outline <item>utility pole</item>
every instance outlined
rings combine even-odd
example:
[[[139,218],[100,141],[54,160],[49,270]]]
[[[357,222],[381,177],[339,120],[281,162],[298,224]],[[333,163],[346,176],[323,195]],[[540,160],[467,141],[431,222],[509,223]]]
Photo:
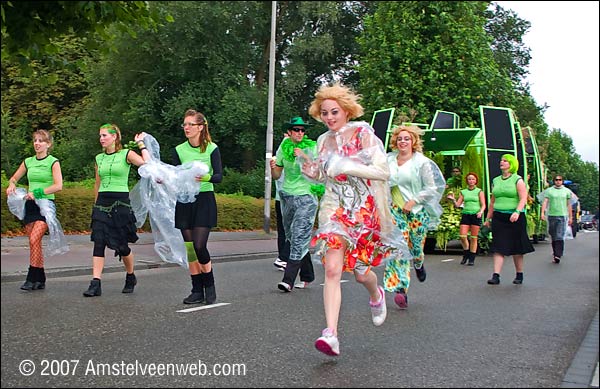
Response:
[[[274,105],[275,62],[276,26],[276,20],[277,2],[272,0],[271,28],[270,51],[268,93],[268,119],[266,143],[265,190],[264,219],[264,230],[266,234],[270,233],[270,229],[271,219],[270,215],[271,211],[271,197],[272,179],[271,175],[270,162],[273,155],[273,127]]]

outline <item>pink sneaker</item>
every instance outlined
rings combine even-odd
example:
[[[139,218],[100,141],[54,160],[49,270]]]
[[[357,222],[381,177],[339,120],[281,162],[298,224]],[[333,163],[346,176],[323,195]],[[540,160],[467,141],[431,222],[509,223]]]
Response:
[[[327,328],[322,331],[322,336],[317,339],[315,343],[316,349],[325,354],[331,356],[338,356],[340,352],[339,351],[339,342],[337,336],[335,336],[333,330],[329,328]]]
[[[371,307],[372,319],[374,326],[378,326],[382,325],[386,318],[387,312],[386,306],[385,293],[382,287],[378,285],[378,289],[380,293],[380,300],[376,303],[369,301],[370,307]]]
[[[401,291],[402,292],[397,292],[394,298],[394,301],[399,308],[403,310],[408,308],[407,296],[405,292]]]

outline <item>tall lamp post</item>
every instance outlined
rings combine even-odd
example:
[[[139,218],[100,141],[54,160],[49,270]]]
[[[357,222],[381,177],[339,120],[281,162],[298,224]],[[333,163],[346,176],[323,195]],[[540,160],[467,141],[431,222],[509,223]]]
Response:
[[[272,182],[270,165],[270,161],[273,155],[273,127],[274,105],[274,93],[275,71],[275,54],[276,18],[277,2],[272,0],[271,28],[270,51],[268,93],[268,119],[266,143],[265,187],[264,222],[264,230],[266,234],[270,233],[270,229],[271,219],[270,215],[271,211],[271,194]]]

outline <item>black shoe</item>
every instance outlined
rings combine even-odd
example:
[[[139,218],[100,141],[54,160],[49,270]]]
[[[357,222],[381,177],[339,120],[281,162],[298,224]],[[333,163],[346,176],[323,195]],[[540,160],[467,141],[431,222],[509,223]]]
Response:
[[[90,283],[90,285],[87,291],[83,292],[84,297],[88,297],[101,296],[102,292],[101,287],[101,280],[97,279],[93,279]]]
[[[495,273],[494,273],[491,279],[490,279],[486,282],[491,285],[498,285],[500,282],[500,278],[499,274]]]
[[[26,280],[24,284],[20,287],[20,289],[25,290],[33,290],[34,284],[32,281]]]
[[[204,291],[205,291],[206,299],[206,305],[210,305],[215,303],[217,298],[215,285],[210,286],[205,286]]]
[[[199,304],[205,302],[204,293],[202,293],[192,292],[188,297],[183,300],[184,305],[185,304]]]
[[[469,259],[469,251],[467,250],[463,250],[463,255],[462,259],[460,263],[461,265],[465,265],[466,264],[468,259]]]
[[[519,285],[523,283],[523,279],[516,278],[513,280],[513,284],[517,284]]]
[[[476,258],[476,253],[470,252],[469,251],[468,262],[467,266],[474,266],[475,256]]]
[[[33,290],[40,290],[45,289],[45,282],[40,282],[38,281],[33,283]]]
[[[422,265],[420,269],[415,268],[416,274],[417,272],[417,277],[420,282],[424,282],[426,279],[426,271],[424,267],[424,265]]]
[[[131,273],[133,274],[126,274],[126,279],[124,288],[122,289],[122,293],[133,293],[135,285],[137,284],[137,280],[135,274]]]
[[[554,256],[553,261],[553,262],[557,264],[560,263],[560,257],[556,256]]]

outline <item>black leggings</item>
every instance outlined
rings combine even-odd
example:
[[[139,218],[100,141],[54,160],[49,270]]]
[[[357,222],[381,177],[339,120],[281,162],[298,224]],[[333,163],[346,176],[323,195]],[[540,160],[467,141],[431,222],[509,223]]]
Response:
[[[204,265],[209,263],[211,259],[209,253],[207,249],[207,243],[211,228],[209,227],[195,227],[192,229],[187,229],[181,230],[182,235],[185,242],[193,242],[194,249],[199,262]]]

